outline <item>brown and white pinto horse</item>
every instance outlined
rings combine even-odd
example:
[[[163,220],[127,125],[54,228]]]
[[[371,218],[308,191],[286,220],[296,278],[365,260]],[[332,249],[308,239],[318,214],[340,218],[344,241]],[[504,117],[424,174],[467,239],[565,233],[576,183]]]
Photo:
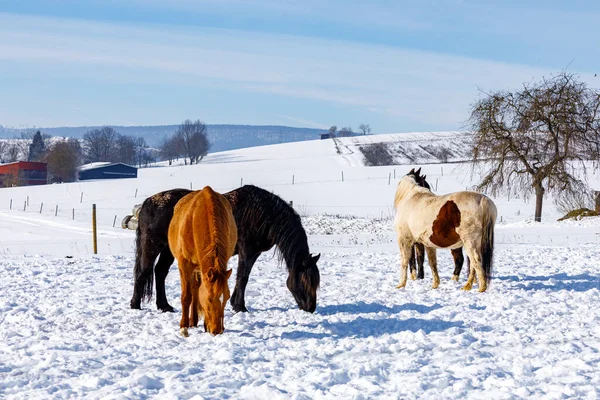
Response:
[[[200,191],[194,192],[181,199],[175,207],[168,233],[169,248],[177,260],[180,273],[182,292],[181,296],[182,310],[182,318],[180,324],[180,331],[183,336],[188,337],[188,327],[198,325],[198,317],[203,315],[205,330],[214,335],[224,333],[224,308],[230,296],[228,280],[233,270],[227,270],[227,262],[234,252],[237,241],[237,230],[231,207],[227,199],[222,195],[213,191],[211,187],[207,186]]]
[[[497,214],[496,206],[491,199],[479,193],[464,191],[438,196],[432,193],[429,189],[419,186],[414,169],[401,179],[397,187],[394,203],[396,214],[394,224],[397,233],[401,256],[401,277],[397,288],[402,288],[406,285],[408,265],[414,243],[420,243],[425,246],[433,276],[433,289],[439,286],[439,278],[437,267],[436,248],[456,249],[463,246],[471,263],[468,280],[463,289],[470,290],[476,273],[480,292],[485,291],[491,278],[493,255],[494,226]]]

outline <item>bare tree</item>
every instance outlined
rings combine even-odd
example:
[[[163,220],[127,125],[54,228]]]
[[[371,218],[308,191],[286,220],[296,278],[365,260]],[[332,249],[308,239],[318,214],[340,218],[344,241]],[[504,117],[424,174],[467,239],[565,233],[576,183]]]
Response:
[[[473,136],[472,162],[484,170],[483,180],[478,187],[494,194],[504,191],[514,191],[526,195],[534,193],[536,198],[535,221],[541,221],[543,199],[546,191],[557,194],[581,191],[586,185],[575,173],[574,164],[581,164],[585,180],[585,161],[600,158],[600,92],[590,89],[574,75],[563,72],[532,84],[524,84],[522,89],[514,92],[503,91],[487,94],[473,104],[468,124]]]
[[[14,142],[10,144],[9,144],[6,150],[5,156],[6,160],[6,162],[14,162],[19,161],[20,156],[22,151],[22,149],[18,142]]]
[[[338,135],[340,137],[347,137],[352,135],[353,133],[353,131],[351,127],[344,127],[339,130]]]
[[[1,163],[5,162],[6,158],[6,153],[9,146],[9,145],[6,141],[0,140],[0,163]]]
[[[362,135],[367,135],[371,133],[371,129],[370,125],[366,124],[360,124],[358,128]]]
[[[119,136],[118,132],[112,127],[105,126],[105,127],[99,129],[95,129],[88,132],[83,136],[83,141],[85,152],[85,158],[87,162],[110,161],[114,159],[116,152],[116,143]]]
[[[68,139],[68,140],[55,143],[49,150],[45,159],[47,163],[48,173],[52,182],[72,182],[76,180],[78,167],[81,165],[82,151],[80,143],[77,139]]]
[[[330,127],[328,131],[330,138],[335,138],[336,136],[337,128],[338,127],[334,125]]]
[[[179,127],[175,135],[183,149],[183,153],[189,160],[191,164],[196,163],[206,155],[209,149],[210,145],[207,138],[207,127],[201,120],[192,121],[188,119],[183,122]]]
[[[163,159],[168,160],[169,165],[172,165],[173,160],[177,159],[180,155],[180,147],[177,141],[178,138],[175,136],[163,139],[160,145],[160,155]]]
[[[116,148],[116,152],[110,157],[105,161],[118,162],[130,165],[135,165],[137,160],[137,139],[132,136],[118,134],[115,144]]]

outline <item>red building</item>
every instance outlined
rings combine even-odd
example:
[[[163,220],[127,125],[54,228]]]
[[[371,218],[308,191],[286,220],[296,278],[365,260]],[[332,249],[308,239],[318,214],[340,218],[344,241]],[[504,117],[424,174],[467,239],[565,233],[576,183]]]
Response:
[[[20,161],[6,164],[0,164],[0,187],[24,186],[31,185],[43,185],[47,183],[47,164],[40,162],[33,162]]]

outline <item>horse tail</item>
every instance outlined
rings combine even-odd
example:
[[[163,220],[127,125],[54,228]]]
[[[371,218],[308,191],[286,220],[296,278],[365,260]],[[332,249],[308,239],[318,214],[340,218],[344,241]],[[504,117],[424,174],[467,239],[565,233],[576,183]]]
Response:
[[[134,279],[139,284],[138,289],[140,291],[139,295],[141,300],[150,301],[153,293],[154,279],[153,269],[151,266],[149,271],[145,271],[145,267],[142,263],[143,255],[142,234],[141,229],[142,225],[139,221],[136,230],[136,237],[135,242],[136,254],[134,268]]]
[[[485,274],[486,283],[489,285],[492,275],[494,244],[494,229],[497,211],[493,202],[489,198],[484,197],[481,204],[483,209],[482,224],[483,231],[481,245],[481,261],[483,270]]]

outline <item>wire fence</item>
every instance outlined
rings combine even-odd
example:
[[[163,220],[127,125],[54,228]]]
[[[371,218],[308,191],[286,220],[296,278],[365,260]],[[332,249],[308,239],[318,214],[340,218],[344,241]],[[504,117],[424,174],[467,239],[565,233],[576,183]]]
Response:
[[[91,234],[91,204],[98,204],[98,226],[105,231],[112,228],[122,231],[121,222],[125,216],[133,213],[133,207],[158,191],[147,191],[131,185],[126,192],[120,192],[118,196],[107,194],[96,196],[89,195],[83,190],[71,190],[67,188],[66,198],[55,201],[40,198],[42,194],[37,186],[13,196],[5,194],[1,197],[0,210],[11,211],[11,215],[33,220],[42,216],[46,222],[54,220],[62,224],[88,227]],[[266,182],[262,179],[256,183],[241,177],[239,181],[240,185],[247,183],[255,184],[269,190],[285,187],[315,185],[348,184],[354,182],[369,182],[377,186],[395,186],[399,178],[404,175],[406,167],[400,168],[379,168],[377,174],[357,175],[340,170],[337,178],[333,179],[331,171],[326,179],[300,179],[299,174],[291,173],[288,180]],[[497,244],[538,244],[542,245],[573,244],[591,242],[600,243],[600,234],[586,232],[567,235],[563,233],[541,232],[522,234],[497,234]],[[376,204],[320,204],[295,202],[294,206],[301,216],[326,213],[331,214],[340,209],[345,214],[352,210],[368,210],[372,217],[393,219],[394,211],[389,201]],[[505,204],[516,204],[523,205],[523,211],[519,208],[511,213],[499,214],[498,221],[501,225],[507,219],[533,219],[533,212],[525,209],[529,204],[529,199],[507,193],[506,199],[494,199]],[[106,254],[133,251],[131,238],[101,237],[99,252]],[[45,244],[58,246],[74,254],[91,254],[91,240],[89,245],[79,241],[44,241]],[[427,172],[433,191],[437,191],[445,176],[458,174],[448,166],[440,165],[438,172],[434,169]],[[31,243],[6,242],[0,241],[0,253],[5,254],[27,250]],[[236,185],[221,187],[216,185],[212,188],[220,192],[227,192],[240,186]],[[203,185],[190,180],[189,189],[200,189]],[[124,201],[130,201],[130,207],[123,206]],[[467,184],[465,190],[472,189]]]

